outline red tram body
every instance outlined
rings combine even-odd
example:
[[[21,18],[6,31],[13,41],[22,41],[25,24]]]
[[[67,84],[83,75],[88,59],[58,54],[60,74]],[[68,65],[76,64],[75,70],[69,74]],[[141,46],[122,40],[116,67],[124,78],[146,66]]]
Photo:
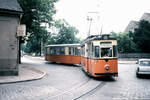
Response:
[[[46,47],[46,51],[45,58],[46,61],[56,62],[68,64],[81,64],[82,67],[84,71],[88,73],[92,76],[94,77],[107,76],[118,76],[118,68],[117,49],[117,40],[116,40],[108,35],[96,35],[94,36],[90,36],[86,39],[80,44],[66,44],[50,45]]]
[[[81,64],[85,72],[86,72],[95,77],[106,76],[118,76],[118,68],[117,51],[117,41],[109,36],[110,35],[104,35],[100,36],[98,35],[96,36],[92,36],[88,37],[85,41],[82,42],[81,47]]]
[[[45,60],[48,61],[61,63],[68,64],[80,64],[81,59],[80,54],[80,44],[60,44],[56,45],[50,45],[46,47],[46,49]]]

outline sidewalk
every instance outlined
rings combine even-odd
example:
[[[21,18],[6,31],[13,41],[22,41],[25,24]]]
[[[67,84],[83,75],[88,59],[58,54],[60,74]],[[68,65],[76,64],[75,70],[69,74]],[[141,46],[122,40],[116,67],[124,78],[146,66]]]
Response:
[[[12,83],[23,82],[35,80],[43,78],[46,74],[46,72],[39,68],[38,67],[36,68],[30,65],[26,64],[22,63],[24,64],[19,64],[19,75],[17,76],[0,76],[0,84],[7,84]]]
[[[39,60],[44,61],[45,59],[45,57],[43,56],[33,56],[25,55],[23,56],[31,60]]]

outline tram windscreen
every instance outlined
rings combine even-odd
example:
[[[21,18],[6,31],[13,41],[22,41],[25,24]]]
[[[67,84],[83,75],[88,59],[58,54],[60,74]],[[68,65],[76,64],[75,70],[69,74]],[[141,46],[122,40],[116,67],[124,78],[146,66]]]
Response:
[[[109,48],[101,48],[101,57],[112,57],[112,48],[111,47]]]

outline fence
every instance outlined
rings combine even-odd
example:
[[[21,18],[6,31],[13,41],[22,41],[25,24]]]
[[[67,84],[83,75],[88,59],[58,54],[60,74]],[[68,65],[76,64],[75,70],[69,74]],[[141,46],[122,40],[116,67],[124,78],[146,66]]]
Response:
[[[120,53],[119,56],[119,58],[150,58],[150,53]]]

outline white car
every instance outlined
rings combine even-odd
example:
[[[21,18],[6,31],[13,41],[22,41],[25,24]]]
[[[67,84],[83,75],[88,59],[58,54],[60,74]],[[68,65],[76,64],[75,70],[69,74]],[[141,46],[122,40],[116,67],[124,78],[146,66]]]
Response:
[[[148,75],[149,74],[150,76],[150,59],[139,59],[138,64],[137,70],[136,73],[137,77],[140,77],[138,76],[144,74]]]

